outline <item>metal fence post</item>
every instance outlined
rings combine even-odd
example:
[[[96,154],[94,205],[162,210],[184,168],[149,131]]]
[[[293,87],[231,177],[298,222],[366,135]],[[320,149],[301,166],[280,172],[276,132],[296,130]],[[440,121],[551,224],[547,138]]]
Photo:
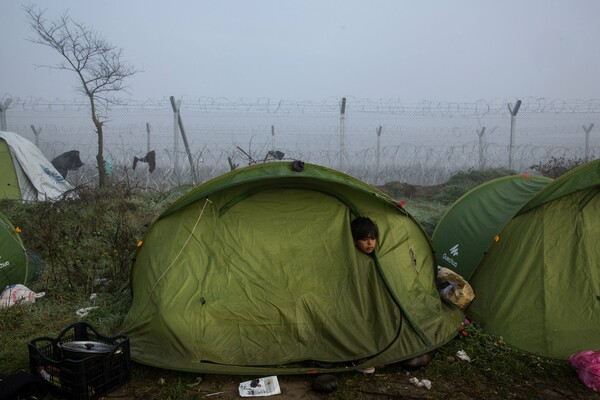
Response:
[[[516,132],[516,116],[519,110],[521,104],[521,100],[517,100],[517,101],[513,109],[510,103],[508,103],[508,108],[511,115],[511,133],[510,137],[509,156],[509,168],[511,171],[514,167],[514,152]]]
[[[376,177],[378,177],[380,172],[380,158],[381,154],[380,139],[382,131],[382,126],[379,126],[376,130],[377,137],[377,141],[376,168]]]
[[[35,139],[35,144],[39,149],[39,134],[41,133],[42,129],[40,127],[38,131],[34,126],[35,125],[30,125],[31,128],[34,133]]]
[[[175,101],[172,95],[170,99],[174,114],[174,136],[173,155],[174,159],[173,163],[174,171],[177,177],[179,174],[179,114],[180,110],[181,100]]]
[[[195,165],[187,139],[187,138],[182,121],[181,115],[179,110],[180,108],[180,101],[176,103],[173,95],[170,99],[171,104],[174,111],[176,110],[177,121],[179,128],[188,157],[189,162],[193,180],[193,184],[198,184],[199,180],[196,171]]]
[[[151,144],[150,144],[151,139],[150,130],[150,124],[148,123],[146,123],[147,139],[147,153],[151,152],[150,151]]]
[[[8,98],[4,102],[0,102],[0,130],[3,131],[7,131],[6,116],[6,111],[11,103],[12,103],[12,99]]]
[[[582,127],[585,132],[586,135],[585,140],[585,160],[588,160],[589,158],[589,137],[590,133],[594,126],[594,123],[592,123],[588,126],[590,127],[582,126]]]
[[[345,96],[342,100],[340,110],[340,148],[339,165],[339,169],[341,172],[343,168],[344,150],[344,146],[345,114],[346,100]]]
[[[271,126],[272,141],[271,150],[275,150],[275,127],[276,126],[272,125]]]
[[[480,170],[484,169],[485,164],[484,153],[484,139],[485,131],[486,127],[484,125],[480,130],[476,129],[479,139],[479,168]]]

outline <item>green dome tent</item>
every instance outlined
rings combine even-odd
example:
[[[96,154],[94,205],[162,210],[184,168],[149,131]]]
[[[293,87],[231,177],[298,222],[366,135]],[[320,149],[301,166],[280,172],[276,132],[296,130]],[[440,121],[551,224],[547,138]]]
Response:
[[[432,237],[438,263],[451,268],[464,273],[475,292],[475,299],[466,311],[467,316],[478,322],[486,331],[503,337],[508,344],[531,353],[553,358],[564,359],[575,352],[600,348],[600,222],[600,160],[595,160],[572,170],[554,180],[545,181],[538,177],[512,179],[527,184],[527,188],[509,188],[500,180],[489,181],[483,188],[475,188],[456,202],[441,220]],[[471,261],[460,264],[463,251]],[[468,227],[455,222],[465,220],[471,221],[472,225]],[[494,198],[494,187],[504,189],[495,191],[500,197]]]
[[[289,161],[255,165],[230,172],[199,186],[167,208],[146,232],[137,252],[131,275],[133,300],[121,331],[130,337],[132,358],[141,363],[175,370],[237,374],[299,374],[326,370],[333,372],[397,362],[431,351],[455,337],[463,318],[462,311],[441,302],[435,284],[435,268],[431,244],[421,227],[389,197],[371,186],[344,174],[320,166],[305,164],[301,171],[294,171]],[[350,222],[357,216],[370,216],[378,225],[380,233],[375,256],[371,258],[355,249],[350,231]]]
[[[512,175],[493,179],[472,189],[455,201],[440,219],[432,235],[432,242],[435,250],[438,265],[453,270],[466,279],[470,279],[487,250],[503,227],[531,198],[552,181],[552,179],[538,176],[520,175]]]
[[[30,261],[30,254],[25,248],[21,238],[16,229],[6,217],[0,213],[0,294],[8,285],[19,284],[27,285],[37,277],[39,270],[39,263],[34,259]]]

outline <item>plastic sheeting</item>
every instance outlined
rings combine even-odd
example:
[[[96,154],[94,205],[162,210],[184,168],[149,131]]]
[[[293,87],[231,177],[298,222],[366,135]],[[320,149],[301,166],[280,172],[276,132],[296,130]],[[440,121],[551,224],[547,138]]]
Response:
[[[14,193],[5,189],[18,185],[21,200],[55,200],[74,188],[66,181],[51,163],[35,145],[26,139],[15,133],[0,131],[0,140],[5,141],[9,149],[9,153],[0,154],[3,157],[11,157],[13,169],[7,168],[0,172],[0,181],[4,183],[0,189],[0,196],[13,199]],[[2,162],[9,166],[11,163]],[[13,182],[15,175],[17,180]]]

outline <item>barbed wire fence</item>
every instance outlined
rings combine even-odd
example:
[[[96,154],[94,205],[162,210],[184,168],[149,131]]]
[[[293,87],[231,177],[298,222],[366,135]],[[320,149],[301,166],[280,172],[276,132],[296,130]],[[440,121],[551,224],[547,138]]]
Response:
[[[185,98],[175,99],[126,100],[107,105],[101,114],[105,121],[104,152],[115,179],[134,179],[159,188],[200,183],[237,167],[273,160],[277,157],[287,160],[296,159],[340,170],[372,184],[397,181],[428,185],[442,183],[459,170],[505,167],[522,173],[532,172],[531,167],[555,157],[592,159],[600,155],[600,134],[593,129],[600,116],[600,100],[495,99],[468,103],[425,101],[410,103],[395,99],[328,98],[322,101],[295,101],[267,99]],[[50,160],[66,151],[78,150],[84,165],[81,169],[69,172],[68,179],[76,184],[95,182],[97,174],[95,163],[97,140],[85,99],[55,100],[16,97],[6,94],[0,102],[0,120],[3,130],[13,131],[34,142]],[[156,169],[151,174],[143,163],[133,168],[134,157],[141,158],[152,150],[156,153]]]

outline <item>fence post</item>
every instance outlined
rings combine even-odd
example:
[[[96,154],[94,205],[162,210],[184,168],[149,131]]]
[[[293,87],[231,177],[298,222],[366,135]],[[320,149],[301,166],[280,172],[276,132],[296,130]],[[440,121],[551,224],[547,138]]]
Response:
[[[41,133],[42,129],[40,127],[38,131],[34,126],[35,125],[30,125],[31,128],[34,133],[35,137],[35,144],[39,149],[39,134]]]
[[[345,115],[346,99],[345,96],[342,100],[340,110],[340,152],[339,165],[339,169],[341,172],[343,168],[344,148],[344,134],[345,126],[344,128],[345,120]]]
[[[275,129],[274,125],[271,125],[272,142],[271,149],[271,150],[275,150]]]
[[[8,98],[4,102],[0,102],[0,130],[3,131],[7,131],[6,116],[6,111],[11,103],[12,103],[12,99]]]
[[[150,151],[151,143],[150,124],[148,123],[146,123],[147,139],[147,153],[151,152]]]
[[[376,169],[376,177],[378,177],[380,172],[380,139],[382,131],[382,126],[379,126],[376,130],[377,136],[377,140]]]
[[[174,158],[173,163],[174,171],[177,177],[179,174],[179,118],[179,114],[180,110],[181,100],[176,101],[175,103],[173,95],[170,99],[174,114],[174,135],[173,156]]]
[[[585,160],[588,160],[589,158],[589,135],[594,126],[594,123],[592,123],[588,126],[590,127],[582,126],[582,127],[585,132],[586,135],[585,140]]]
[[[508,103],[508,108],[511,115],[511,131],[509,151],[509,168],[511,171],[514,167],[514,151],[516,136],[516,116],[519,110],[521,104],[521,100],[517,100],[517,101],[513,109],[510,103]]]
[[[177,114],[177,120],[184,144],[188,157],[192,174],[193,183],[198,185],[199,181],[196,171],[192,155],[189,146],[183,125],[181,115],[179,111],[180,105],[179,101],[177,105],[173,96],[171,96],[170,99],[174,112],[177,108],[176,116]]]
[[[482,130],[476,129],[479,139],[479,170],[483,170],[485,165],[484,154],[484,138],[486,127],[484,126],[480,129]]]

